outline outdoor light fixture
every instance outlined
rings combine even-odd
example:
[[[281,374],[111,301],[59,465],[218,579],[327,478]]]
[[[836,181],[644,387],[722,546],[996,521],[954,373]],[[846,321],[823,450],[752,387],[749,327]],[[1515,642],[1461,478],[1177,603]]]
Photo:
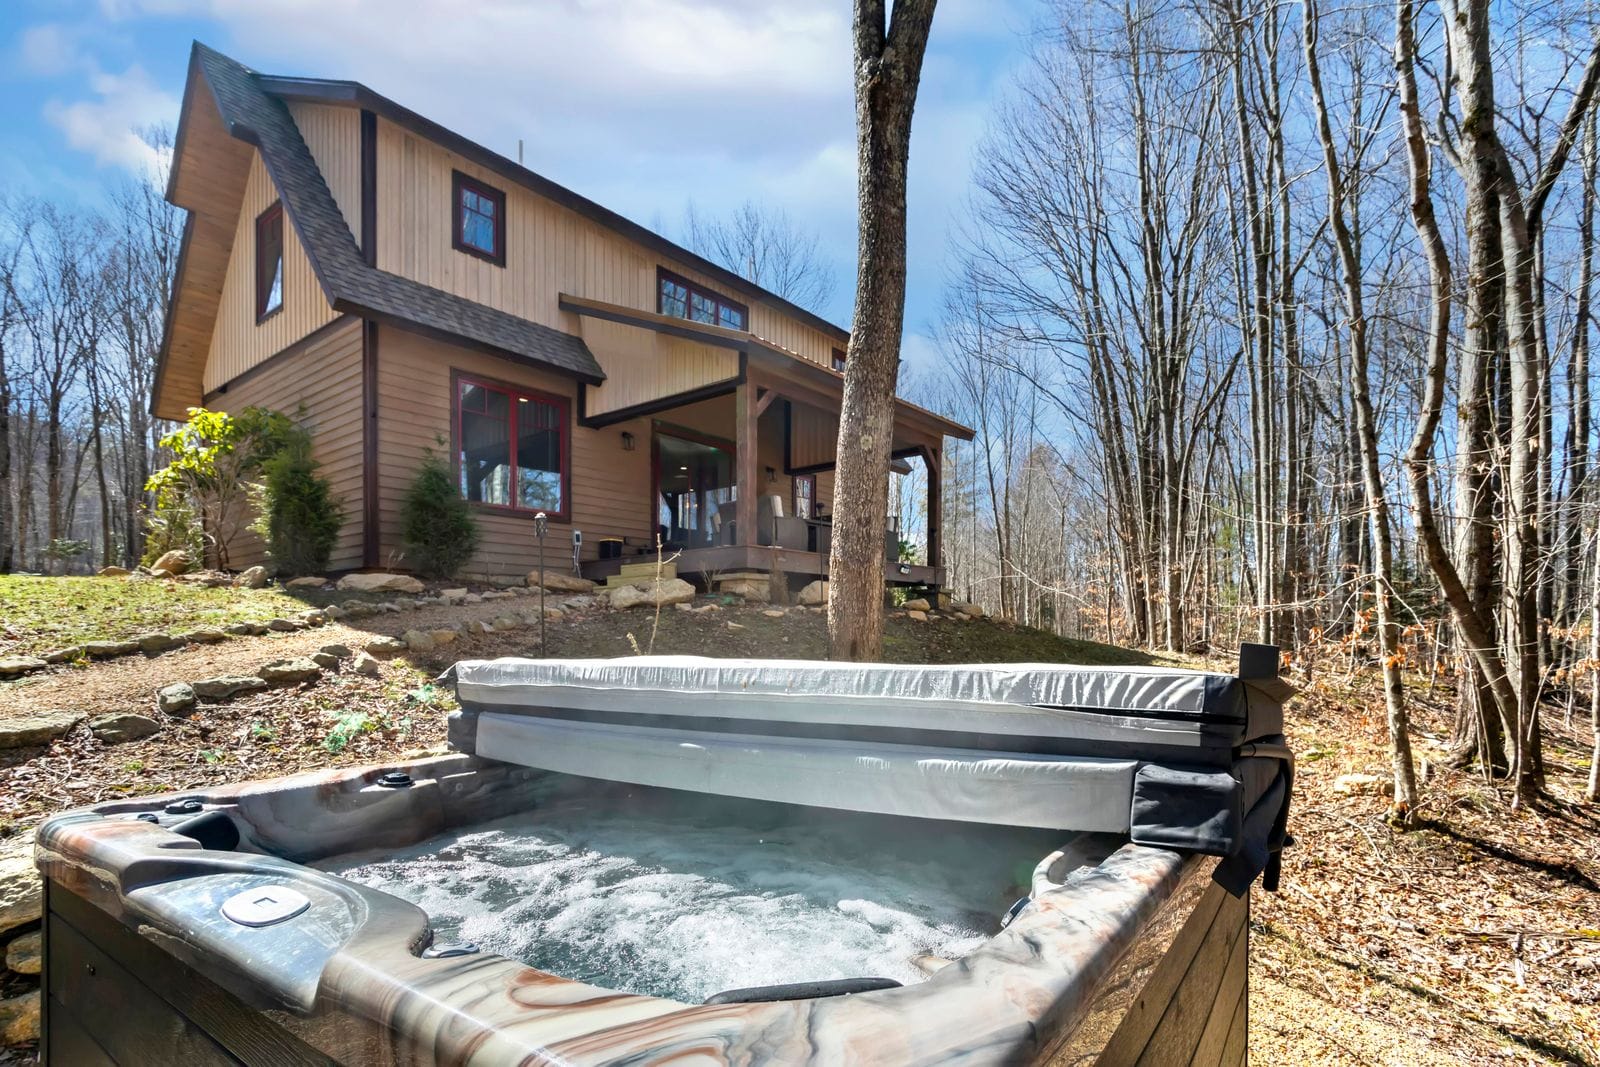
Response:
[[[621,436],[622,446],[624,451],[635,451],[635,437],[633,433],[628,431],[622,431]]]
[[[774,467],[769,466],[764,469],[769,483],[775,482],[776,478],[776,471]]]
[[[909,565],[903,563],[899,565],[899,573],[902,575],[908,575],[910,570]]]

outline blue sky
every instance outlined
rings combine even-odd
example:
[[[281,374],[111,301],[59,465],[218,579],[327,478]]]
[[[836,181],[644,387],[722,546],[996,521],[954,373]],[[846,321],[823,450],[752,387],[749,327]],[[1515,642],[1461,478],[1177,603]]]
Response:
[[[748,199],[783,207],[793,218],[816,229],[839,282],[824,315],[848,326],[855,243],[854,160],[848,0],[808,3],[789,0],[485,0],[472,6],[443,0],[9,0],[0,7],[0,76],[7,114],[0,128],[0,191],[96,203],[112,181],[151,162],[134,131],[154,123],[175,123],[191,39],[198,39],[266,72],[354,79],[513,158],[522,138],[527,166],[674,238],[690,201],[707,216]],[[913,128],[906,355],[915,367],[925,366],[944,281],[951,266],[951,233],[963,210],[972,152],[1022,56],[1022,33],[1033,16],[1027,1],[941,0]]]

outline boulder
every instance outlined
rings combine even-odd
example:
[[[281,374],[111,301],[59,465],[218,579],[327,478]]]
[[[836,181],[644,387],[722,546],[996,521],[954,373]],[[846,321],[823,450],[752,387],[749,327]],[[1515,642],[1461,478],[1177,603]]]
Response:
[[[959,601],[952,604],[952,609],[959,613],[967,615],[973,618],[983,618],[985,614],[985,609],[979,604],[972,602],[961,602]]]
[[[84,646],[85,653],[92,658],[98,659],[119,657],[132,654],[138,651],[140,646],[136,640],[111,640],[87,642]]]
[[[484,575],[479,579],[484,583],[503,588],[512,587],[519,587],[525,585],[525,580],[522,576],[499,575]]]
[[[227,640],[227,634],[221,630],[212,628],[201,628],[176,635],[181,642],[188,644],[211,644],[220,643]]]
[[[337,605],[330,605],[321,610],[327,620],[339,620],[348,616],[349,612]]]
[[[416,629],[406,631],[402,636],[402,639],[409,650],[416,652],[424,652],[432,650],[435,646],[435,642],[430,634]]]
[[[506,631],[519,629],[524,625],[522,621],[510,615],[503,615],[495,618],[491,624],[496,631]]]
[[[267,682],[260,677],[250,676],[221,676],[194,681],[191,686],[198,699],[209,701],[221,701],[230,699],[238,695],[262,691],[268,688]]]
[[[105,744],[115,744],[142,739],[159,732],[162,724],[151,718],[133,713],[118,713],[99,717],[90,721],[90,729],[96,738]]]
[[[924,612],[931,610],[931,606],[928,600],[924,598],[916,598],[905,601],[902,607],[909,612],[915,611]]]
[[[1394,784],[1391,778],[1376,775],[1355,773],[1342,775],[1336,778],[1333,785],[1334,792],[1351,795],[1393,795]]]
[[[765,617],[777,619],[785,617],[785,612],[780,609],[768,609],[761,612]]]
[[[373,605],[365,601],[353,600],[347,600],[340,605],[349,617],[355,619],[363,618],[376,613]]]
[[[721,579],[717,584],[717,591],[722,594],[740,597],[746,600],[758,602],[766,602],[770,599],[771,581],[767,575],[736,575]]]
[[[399,574],[378,572],[380,573],[354,573],[344,576],[337,584],[338,589],[346,591],[369,592],[397,592],[414,594],[423,592],[425,588],[422,582],[412,576]]]
[[[327,585],[328,581],[325,577],[318,575],[295,577],[284,583],[286,589],[307,589],[320,588]]]
[[[134,639],[138,644],[139,649],[147,655],[155,655],[181,646],[183,642],[172,635],[162,632],[152,632],[139,635]]]
[[[314,627],[325,625],[327,617],[322,609],[310,609],[300,613],[300,620],[304,625]]]
[[[61,710],[53,710],[24,715],[0,718],[0,751],[21,748],[43,746],[67,734],[85,718],[84,714]]]
[[[163,687],[157,691],[157,703],[159,710],[168,715],[176,717],[184,717],[193,710],[197,702],[197,696],[193,687],[185,682],[176,682]]]
[[[589,594],[595,589],[597,583],[565,573],[546,570],[542,580],[542,587],[547,590],[577,594]],[[531,588],[537,589],[541,584],[540,573],[536,570],[530,572],[527,576],[526,584]]]
[[[469,590],[464,587],[442,589],[439,595],[447,601],[457,601],[465,598],[468,594]]]
[[[125,578],[133,574],[129,569],[113,565],[101,568],[97,573],[99,577],[116,578]]]
[[[442,628],[429,631],[429,635],[433,640],[436,646],[453,643],[459,635],[454,629]]]
[[[234,579],[234,586],[242,588],[257,589],[265,586],[268,580],[268,576],[265,568],[261,566],[253,566],[238,574]]]
[[[304,628],[304,623],[282,618],[275,618],[266,623],[266,629],[275,632],[295,632]]]
[[[510,598],[516,595],[508,590],[493,590],[480,594],[480,601],[490,601]]]
[[[252,624],[241,622],[229,624],[223,628],[226,633],[233,636],[248,636],[252,634]]]
[[[828,584],[826,580],[818,579],[809,583],[800,590],[797,597],[797,603],[802,606],[814,606],[826,604],[828,597]]]
[[[258,672],[259,676],[270,685],[281,686],[294,685],[313,680],[321,674],[321,668],[311,659],[299,657],[273,661],[263,666]]]
[[[376,676],[381,673],[381,665],[379,660],[365,651],[361,651],[356,654],[351,668],[355,673],[366,676]]]
[[[47,664],[44,659],[28,656],[8,656],[0,658],[0,678],[10,678],[15,677],[45,668]]]
[[[321,647],[318,652],[329,655],[339,659],[348,659],[354,654],[352,649],[346,645],[338,643],[333,643]]]
[[[0,1046],[15,1046],[38,1040],[40,1035],[40,990],[33,991],[0,1001]]]
[[[337,670],[341,661],[339,657],[320,651],[311,654],[308,658],[320,668],[327,670]]]
[[[494,632],[494,627],[487,622],[482,620],[474,620],[466,623],[466,630],[469,635],[484,635]]]
[[[579,595],[562,600],[559,606],[565,611],[581,611],[590,610],[600,606],[600,600],[594,595]]]
[[[41,918],[42,886],[39,874],[33,863],[33,847],[30,835],[14,840],[0,851],[0,935]]]
[[[15,973],[34,975],[40,974],[42,969],[41,946],[41,931],[34,931],[22,935],[12,940],[6,947],[5,961],[7,969]]]
[[[928,614],[925,610],[915,609],[908,609],[907,614],[914,621],[927,622],[929,618]]]
[[[44,654],[43,658],[47,664],[57,665],[75,661],[84,657],[85,651],[83,645],[76,645],[50,651]]]
[[[191,563],[189,555],[181,550],[171,550],[159,557],[149,568],[154,575],[174,577],[189,570]]]
[[[463,603],[468,604],[476,604],[483,602],[483,595],[475,593],[467,593],[462,599]]]
[[[683,579],[674,578],[635,585],[617,587],[611,591],[610,598],[611,607],[620,610],[636,607],[660,607],[693,600],[696,594],[694,586]]]
[[[406,649],[406,644],[401,640],[391,636],[379,636],[371,639],[363,646],[366,653],[375,657],[384,658],[398,654]]]
[[[543,614],[545,619],[551,621],[561,621],[564,617],[564,613],[560,608],[553,606],[547,606],[544,610]]]

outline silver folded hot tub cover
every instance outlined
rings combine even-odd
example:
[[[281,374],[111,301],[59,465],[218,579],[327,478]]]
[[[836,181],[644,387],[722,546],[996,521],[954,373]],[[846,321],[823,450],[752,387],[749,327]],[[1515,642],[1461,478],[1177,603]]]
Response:
[[[1109,668],[1037,664],[920,666],[662,656],[596,660],[505,659],[457,663],[452,672],[461,711],[451,716],[451,746],[486,758],[587,777],[787,803],[929,818],[1124,834],[1137,843],[1223,856],[1216,879],[1237,894],[1265,870],[1267,887],[1274,888],[1292,778],[1292,759],[1282,737],[1282,703],[1294,691],[1276,677],[1276,650],[1247,647],[1239,676],[1164,668]]]

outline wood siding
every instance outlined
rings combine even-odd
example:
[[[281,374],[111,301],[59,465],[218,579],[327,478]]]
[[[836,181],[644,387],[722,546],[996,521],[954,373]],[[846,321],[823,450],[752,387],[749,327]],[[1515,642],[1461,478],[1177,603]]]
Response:
[[[259,214],[280,198],[258,152],[254,153],[238,218],[204,376],[204,387],[208,394],[337,318],[317,281],[289,214],[285,212],[283,228],[283,308],[258,324],[256,320],[255,264],[255,223]]]
[[[294,349],[209,398],[210,408],[232,412],[251,406],[265,406],[292,416],[312,433],[314,453],[344,510],[344,521],[329,564],[330,571],[352,569],[361,566],[363,525],[362,512],[362,446],[361,320],[347,316]],[[230,549],[230,563],[236,570],[265,562],[264,547],[259,538],[245,530]]]
[[[577,333],[576,317],[557,308],[560,292],[655,312],[658,265],[750,307],[749,328],[753,333],[821,365],[830,366],[832,350],[842,346],[840,340],[708,278],[683,263],[667,259],[575,213],[462,158],[382,118],[378,125],[378,267],[545,325]],[[457,170],[506,193],[506,258],[504,268],[452,248],[452,172]],[[642,350],[637,341],[610,348],[605,340],[590,345],[608,375],[623,376],[625,363],[638,358]],[[609,400],[609,411],[627,405]]]
[[[627,325],[586,317],[581,324],[583,338],[609,375],[599,387],[590,387],[587,393],[586,414],[597,416],[668,397],[734,378],[739,372],[737,351],[694,342]]]
[[[547,563],[558,568],[571,559],[571,530],[580,528],[584,534],[583,559],[595,559],[600,537],[630,537],[648,540],[651,525],[649,419],[637,419],[595,430],[576,425],[576,384],[570,380],[383,325],[378,331],[377,382],[378,410],[379,564],[405,569],[401,504],[426,449],[448,452],[452,429],[451,372],[458,371],[570,398],[571,523],[550,526],[546,541]],[[477,508],[482,544],[467,572],[475,575],[504,576],[524,574],[536,564],[537,549],[531,517]],[[621,434],[626,431],[635,435],[635,450],[624,451]]]
[[[360,131],[360,112],[353,108],[290,102],[290,112],[352,234],[359,235],[361,214]]]
[[[802,468],[821,463],[835,462],[839,428],[839,413],[825,411],[809,405],[793,404],[790,422],[790,459],[794,468]]]

